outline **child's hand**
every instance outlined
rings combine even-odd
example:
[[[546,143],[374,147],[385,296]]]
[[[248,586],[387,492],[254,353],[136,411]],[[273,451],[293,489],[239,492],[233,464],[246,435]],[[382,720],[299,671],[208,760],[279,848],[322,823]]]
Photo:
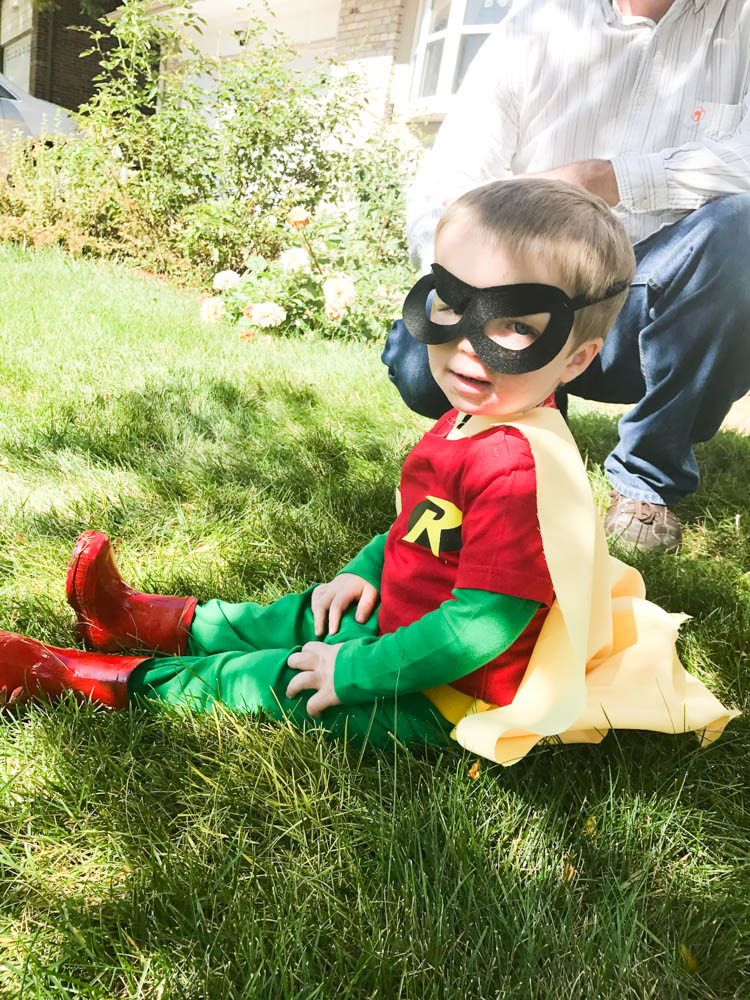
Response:
[[[325,633],[326,617],[328,617],[328,635],[334,635],[338,630],[343,612],[353,601],[359,600],[355,617],[357,622],[363,623],[368,620],[377,603],[379,594],[375,587],[358,575],[350,573],[341,573],[328,583],[322,584],[314,589],[311,598],[311,607],[313,612],[315,635],[320,636]]]
[[[286,691],[286,697],[291,699],[304,690],[315,690],[315,694],[308,700],[306,707],[308,714],[315,719],[328,707],[341,704],[334,687],[334,669],[337,652],[342,644],[330,645],[320,642],[312,641],[305,644],[300,651],[292,654],[287,662],[291,668],[300,671],[290,682]]]

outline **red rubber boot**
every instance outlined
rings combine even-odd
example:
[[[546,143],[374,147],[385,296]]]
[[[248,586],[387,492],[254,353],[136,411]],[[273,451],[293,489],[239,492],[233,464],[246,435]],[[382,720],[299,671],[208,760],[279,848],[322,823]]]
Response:
[[[123,581],[116,564],[109,540],[102,532],[90,530],[83,533],[76,543],[68,569],[66,584],[67,601],[76,612],[78,634],[87,644],[102,652],[113,652],[136,647],[179,656],[185,652],[189,630],[197,603],[197,599],[139,593]]]
[[[85,699],[90,699],[113,708],[125,708],[129,703],[127,685],[129,676],[137,665],[144,662],[145,657],[125,657],[52,647],[22,635],[0,630],[0,703],[27,700],[31,698],[56,696],[67,690],[73,690]]]

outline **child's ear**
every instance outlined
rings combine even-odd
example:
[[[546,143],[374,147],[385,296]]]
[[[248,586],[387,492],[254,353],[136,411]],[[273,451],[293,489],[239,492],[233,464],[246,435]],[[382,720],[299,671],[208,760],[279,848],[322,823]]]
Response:
[[[584,371],[599,352],[603,344],[603,338],[596,338],[580,346],[569,359],[559,377],[559,381],[564,384],[575,378]]]

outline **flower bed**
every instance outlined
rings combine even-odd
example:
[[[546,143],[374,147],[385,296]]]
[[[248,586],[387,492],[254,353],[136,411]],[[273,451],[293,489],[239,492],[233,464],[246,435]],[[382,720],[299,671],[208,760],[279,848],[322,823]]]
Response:
[[[58,245],[73,255],[115,258],[192,285],[206,286],[219,274],[216,301],[203,300],[200,312],[209,323],[231,318],[247,332],[262,328],[346,336],[370,336],[391,311],[395,290],[409,285],[402,193],[412,174],[419,150],[405,129],[389,126],[365,137],[360,126],[367,99],[355,78],[329,66],[302,75],[289,42],[255,18],[250,20],[241,61],[220,64],[203,56],[189,39],[201,20],[176,1],[152,16],[147,0],[123,0],[118,21],[91,35],[103,68],[94,98],[80,110],[77,139],[52,145],[19,141],[8,148],[9,175],[0,179],[0,240],[37,247]]]
[[[286,230],[282,232],[282,245],[287,244],[273,260],[253,254],[245,260],[242,272],[226,268],[213,275],[213,293],[204,292],[199,301],[201,318],[210,324],[227,320],[235,324],[244,340],[253,340],[258,330],[273,330],[280,333],[296,332],[310,338],[317,334],[333,337],[381,337],[388,320],[400,310],[404,290],[410,278],[405,265],[381,263],[367,269],[362,258],[372,247],[352,231],[348,240],[339,239],[343,222],[339,214],[330,208],[314,218],[303,206],[296,206],[288,213]]]

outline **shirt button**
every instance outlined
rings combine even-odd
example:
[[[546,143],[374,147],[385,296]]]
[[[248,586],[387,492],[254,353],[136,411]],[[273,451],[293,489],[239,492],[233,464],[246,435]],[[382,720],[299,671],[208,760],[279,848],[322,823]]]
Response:
[[[638,207],[645,210],[649,208],[649,203],[648,199],[643,198],[645,199],[641,199],[638,203]]]
[[[638,97],[636,102],[638,106],[645,106],[647,102],[647,97],[643,95],[642,95]]]

